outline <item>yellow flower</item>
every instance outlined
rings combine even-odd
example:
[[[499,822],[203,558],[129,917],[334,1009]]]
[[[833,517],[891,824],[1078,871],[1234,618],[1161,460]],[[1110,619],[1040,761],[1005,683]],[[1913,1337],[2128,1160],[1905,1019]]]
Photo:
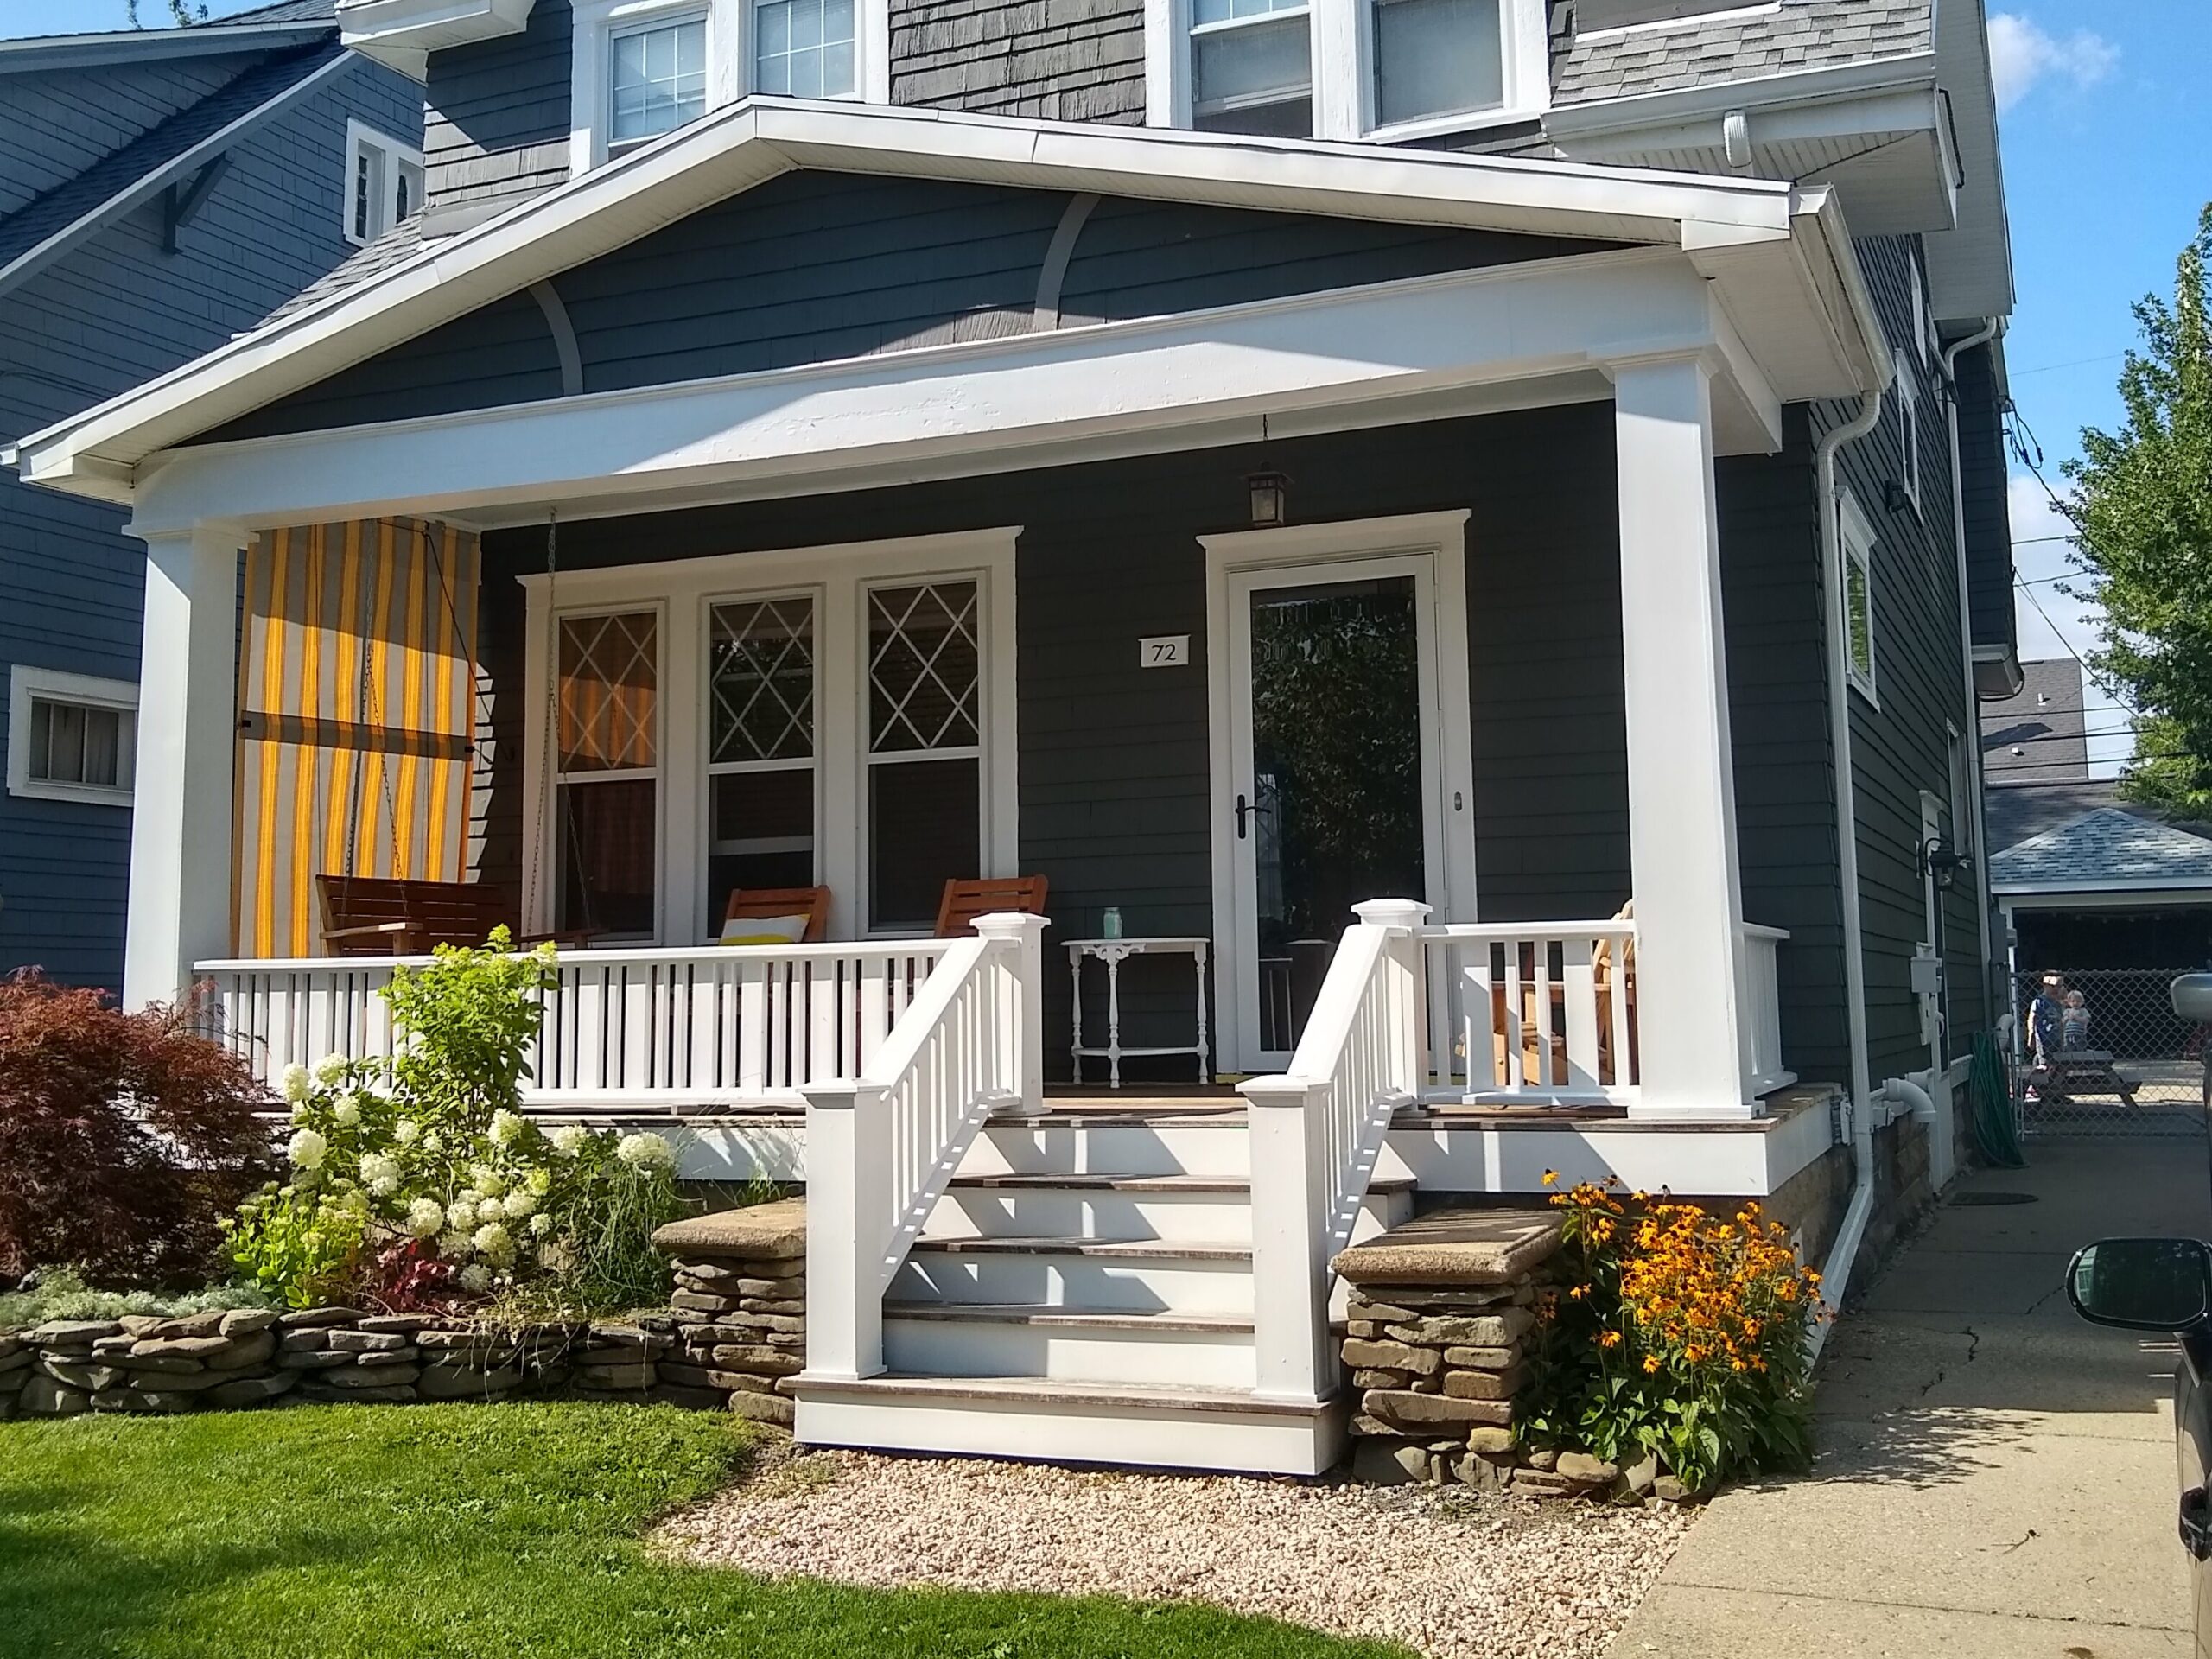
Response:
[[[1549,1186],[1555,1185],[1559,1179],[1558,1171],[1552,1169],[1547,1169],[1542,1173],[1541,1179],[1543,1185]]]

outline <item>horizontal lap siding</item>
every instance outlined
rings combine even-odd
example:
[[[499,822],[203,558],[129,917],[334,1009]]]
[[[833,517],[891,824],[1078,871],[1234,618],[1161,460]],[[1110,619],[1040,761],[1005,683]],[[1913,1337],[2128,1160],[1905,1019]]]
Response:
[[[2017,646],[2017,626],[2012,594],[2013,566],[2001,402],[1995,375],[1994,345],[1984,345],[1962,353],[1957,361],[1962,511],[1967,542],[1970,618],[1974,644]]]
[[[1017,579],[1021,866],[1052,880],[1048,1059],[1065,1074],[1068,1016],[1064,938],[1096,933],[1106,906],[1119,906],[1129,931],[1213,933],[1204,563],[1197,537],[1246,522],[1245,475],[1268,460],[1291,474],[1299,523],[1469,507],[1471,634],[1475,660],[1476,818],[1480,884],[1504,914],[1541,912],[1545,902],[1605,914],[1627,887],[1616,540],[1609,480],[1592,501],[1592,477],[1610,480],[1610,409],[1601,404],[1313,438],[1271,446],[1224,448],[871,492],[563,525],[560,569],[1021,524]],[[518,886],[521,593],[512,576],[545,566],[542,531],[487,534],[482,661],[501,689],[493,735],[499,759],[481,831],[484,876]],[[1182,1041],[1191,1014],[1186,964],[1132,969],[1124,1037],[1138,1043]],[[1189,632],[1199,661],[1185,670],[1141,670],[1136,641],[1147,634]],[[1182,1076],[1172,1060],[1145,1075]]]
[[[425,202],[431,210],[474,204],[504,204],[566,181],[570,156],[571,9],[568,0],[537,0],[523,35],[435,53],[430,58],[424,98],[429,112],[424,128]]]
[[[893,0],[890,9],[890,95],[893,102],[1046,119],[1141,124],[1145,115],[1144,7],[1141,0]]]
[[[412,138],[419,112],[414,84],[364,60],[231,152],[233,164],[180,236],[176,254],[163,251],[160,205],[148,206],[12,292],[0,309],[0,430],[17,436],[149,378],[227,340],[337,262],[347,251],[340,232],[347,116]],[[144,558],[143,545],[121,534],[126,512],[29,486],[0,473],[0,684],[16,662],[132,682],[138,675]],[[114,986],[120,976],[130,820],[128,810],[25,798],[0,793],[0,971],[33,962],[70,981]],[[243,66],[226,58],[223,81]]]

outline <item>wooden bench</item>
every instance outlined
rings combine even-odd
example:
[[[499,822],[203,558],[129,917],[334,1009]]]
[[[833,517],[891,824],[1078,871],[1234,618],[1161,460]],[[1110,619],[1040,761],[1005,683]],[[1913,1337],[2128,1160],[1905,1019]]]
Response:
[[[975,920],[983,915],[1005,912],[1044,914],[1049,887],[1047,877],[1037,876],[948,880],[943,891],[935,931],[938,938],[957,938],[969,933]]]
[[[347,876],[322,873],[316,877],[325,950],[332,956],[421,955],[441,944],[480,947],[497,926],[518,927],[518,907],[508,892],[494,884]],[[532,945],[549,939],[563,946],[579,947],[595,935],[589,930],[569,930],[550,934],[515,934],[516,945]]]

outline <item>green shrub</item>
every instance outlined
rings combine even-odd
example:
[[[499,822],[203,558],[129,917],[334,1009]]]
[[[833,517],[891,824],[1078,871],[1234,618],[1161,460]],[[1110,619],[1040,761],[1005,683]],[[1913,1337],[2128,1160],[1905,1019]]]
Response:
[[[184,1294],[107,1290],[92,1287],[73,1268],[41,1268],[34,1287],[0,1296],[0,1330],[23,1329],[51,1320],[110,1320],[127,1315],[175,1317],[200,1313],[270,1306],[270,1300],[251,1287],[226,1285]]]

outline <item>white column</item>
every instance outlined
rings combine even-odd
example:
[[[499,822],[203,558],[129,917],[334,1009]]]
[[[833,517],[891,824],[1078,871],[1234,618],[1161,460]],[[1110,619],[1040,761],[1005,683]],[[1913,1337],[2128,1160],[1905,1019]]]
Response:
[[[190,983],[194,962],[231,954],[233,760],[237,723],[236,678],[239,535],[229,530],[201,525],[190,531],[149,537],[137,746],[124,996],[129,1008],[172,1000]]]
[[[1631,868],[1637,925],[1636,1014],[1641,1063],[1637,1116],[1745,1117],[1753,1113],[1747,1099],[1740,936],[1741,907],[1719,554],[1709,368],[1694,359],[1620,368],[1615,378]]]

